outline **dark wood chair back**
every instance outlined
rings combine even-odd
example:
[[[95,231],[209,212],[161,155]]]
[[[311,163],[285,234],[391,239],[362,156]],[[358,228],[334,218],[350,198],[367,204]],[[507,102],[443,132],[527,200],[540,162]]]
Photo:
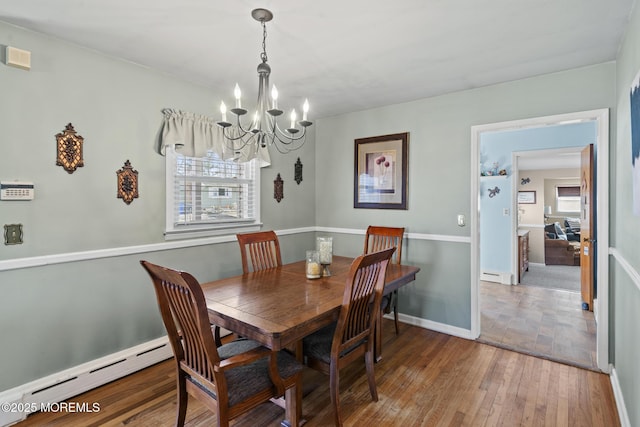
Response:
[[[258,271],[270,268],[281,266],[282,262],[278,237],[273,231],[265,231],[261,232],[237,234],[237,238],[240,246],[242,261],[243,273],[248,273],[252,271]],[[249,266],[249,259],[251,262],[251,269]]]
[[[330,392],[336,426],[342,426],[339,398],[339,370],[364,355],[370,392],[373,401],[378,401],[374,372],[374,331],[379,315],[387,266],[396,248],[390,248],[382,251],[362,255],[355,259],[351,265],[343,296],[343,301],[337,322],[303,339],[303,351],[307,359],[307,365],[330,376]]]
[[[392,260],[397,264],[401,264],[402,244],[405,228],[403,227],[395,227],[369,226],[366,233],[364,251],[365,254],[373,252],[377,252],[391,247],[395,247],[396,251]]]
[[[386,269],[390,259],[396,248],[389,248],[382,251],[362,255],[354,260],[351,266],[344,293],[342,305],[336,328],[331,350],[332,358],[343,358],[342,353],[356,345],[360,345],[365,351],[373,350],[373,334],[377,315],[380,307],[385,281]]]
[[[401,264],[402,244],[405,228],[400,227],[369,226],[365,235],[364,254],[381,250],[392,247],[396,247],[396,251],[392,260],[397,264]],[[383,298],[379,326],[376,333],[377,338],[378,354],[381,355],[381,346],[382,336],[381,327],[382,317],[384,313],[390,313],[393,309],[396,335],[398,335],[400,331],[398,312],[398,294],[396,290],[392,293]]]
[[[218,426],[228,426],[229,420],[271,399],[282,395],[285,391],[293,396],[300,387],[302,366],[286,354],[273,352],[253,341],[247,340],[236,341],[217,347],[211,327],[203,293],[199,283],[191,274],[156,265],[146,261],[140,262],[152,279],[162,319],[168,334],[177,366],[178,402],[177,426],[184,426],[188,395],[195,397],[217,414]]]

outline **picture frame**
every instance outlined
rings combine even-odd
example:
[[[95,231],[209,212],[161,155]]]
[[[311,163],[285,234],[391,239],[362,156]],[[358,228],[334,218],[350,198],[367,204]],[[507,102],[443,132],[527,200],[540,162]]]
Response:
[[[354,148],[354,208],[383,209],[398,209],[407,210],[408,170],[408,152],[409,132],[355,139]]]
[[[518,191],[518,198],[517,200],[518,204],[535,204],[536,202],[536,191]]]

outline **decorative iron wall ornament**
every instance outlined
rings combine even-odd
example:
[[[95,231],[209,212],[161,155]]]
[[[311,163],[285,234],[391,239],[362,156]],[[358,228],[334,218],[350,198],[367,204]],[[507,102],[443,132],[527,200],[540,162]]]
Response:
[[[134,199],[139,197],[138,190],[138,173],[131,165],[129,160],[127,160],[122,168],[116,172],[117,176],[117,197],[122,199],[128,206]]]
[[[277,177],[274,181],[274,197],[277,201],[279,203],[283,198],[284,197],[283,192],[283,184],[284,184],[279,173],[278,172]]]
[[[294,167],[294,180],[297,182],[298,186],[303,179],[302,174],[302,172],[303,166],[301,162],[299,156]]]
[[[492,198],[496,196],[496,195],[500,193],[500,191],[499,187],[496,186],[492,189],[488,189],[490,199],[491,198]]]
[[[72,124],[69,123],[63,132],[56,135],[57,145],[57,156],[56,165],[61,166],[70,174],[74,172],[79,167],[84,167],[83,154],[83,137],[77,134]]]
[[[530,178],[528,177],[524,178],[521,178],[521,185],[525,185],[530,183]]]

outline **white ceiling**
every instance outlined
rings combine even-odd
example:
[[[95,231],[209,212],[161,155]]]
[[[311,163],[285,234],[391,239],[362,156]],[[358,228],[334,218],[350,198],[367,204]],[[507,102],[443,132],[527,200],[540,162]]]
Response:
[[[580,151],[582,147],[578,147],[574,149],[548,150],[531,151],[519,154],[518,165],[518,170],[536,170],[559,169],[575,169],[579,171],[581,163]]]
[[[299,107],[306,96],[311,104],[310,119],[397,103],[614,60],[635,0],[322,0],[227,0],[0,0],[0,20],[60,38],[212,88],[231,103],[233,85],[238,82],[246,95],[247,103],[256,96],[257,77],[262,31],[259,23],[250,17],[251,10],[258,7],[271,9],[275,19],[267,24],[267,52],[272,70],[271,81],[279,87],[281,107],[294,104]],[[219,100],[212,100],[212,115],[216,113]]]

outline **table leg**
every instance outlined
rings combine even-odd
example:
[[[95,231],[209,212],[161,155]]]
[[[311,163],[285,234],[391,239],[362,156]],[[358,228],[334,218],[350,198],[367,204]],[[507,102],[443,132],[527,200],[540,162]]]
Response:
[[[303,424],[301,421],[302,415],[302,380],[299,380],[295,387],[288,388],[285,392],[285,420],[280,424],[284,427],[297,427]]]

